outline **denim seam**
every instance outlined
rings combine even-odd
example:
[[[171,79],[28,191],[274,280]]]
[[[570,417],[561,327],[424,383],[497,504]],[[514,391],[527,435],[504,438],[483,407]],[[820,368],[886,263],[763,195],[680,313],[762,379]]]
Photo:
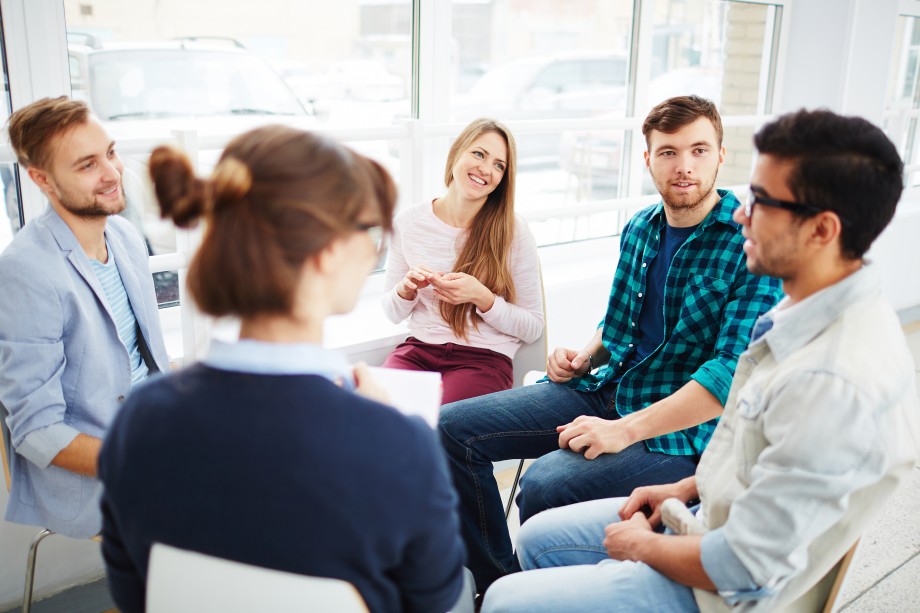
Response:
[[[596,553],[607,553],[606,548],[586,545],[577,545],[561,546],[561,545],[544,549],[538,554],[533,557],[534,561],[537,561],[546,555],[562,551],[578,551]],[[537,568],[543,568],[538,565]]]
[[[501,572],[506,574],[509,570],[504,568],[500,561],[495,558],[493,554],[493,549],[490,543],[487,532],[487,523],[485,519],[486,514],[484,508],[481,484],[471,462],[472,449],[467,446],[466,455],[466,462],[467,468],[472,476],[476,493],[477,502],[479,513],[479,520],[481,535],[487,553],[492,562]]]
[[[548,434],[555,434],[557,430],[553,429],[552,430],[530,431],[510,431],[494,433],[469,438],[465,440],[463,444],[468,448],[471,445],[477,442],[498,438],[512,436],[544,436]]]

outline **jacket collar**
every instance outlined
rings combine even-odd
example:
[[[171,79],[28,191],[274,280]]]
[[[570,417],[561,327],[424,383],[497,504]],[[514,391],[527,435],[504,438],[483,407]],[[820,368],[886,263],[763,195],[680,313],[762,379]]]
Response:
[[[833,285],[814,294],[794,305],[788,305],[789,297],[784,297],[781,302],[765,316],[773,317],[775,322],[773,328],[762,337],[779,363],[811,341],[841,316],[844,312],[855,304],[876,297],[881,291],[881,279],[876,267],[866,262],[861,269]]]
[[[110,317],[114,322],[114,317],[111,311],[103,289],[95,273],[92,269],[89,259],[73,232],[53,207],[49,205],[38,221],[46,227],[58,245],[63,255],[93,291],[99,301]],[[109,231],[107,223],[106,233],[106,241],[114,238]],[[116,240],[115,250],[122,246],[120,241]],[[129,292],[129,300],[134,296]],[[120,274],[124,267],[119,267]]]

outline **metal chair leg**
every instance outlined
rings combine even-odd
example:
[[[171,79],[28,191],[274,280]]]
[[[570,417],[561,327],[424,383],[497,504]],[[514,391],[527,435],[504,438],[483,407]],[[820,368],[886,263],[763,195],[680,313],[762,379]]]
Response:
[[[506,507],[505,512],[506,522],[510,516],[510,512],[511,508],[522,471],[524,464],[525,459],[521,459],[515,476],[511,490]]]
[[[40,542],[50,535],[55,533],[47,529],[42,529],[33,539],[30,548],[28,556],[22,609],[22,613],[30,613],[32,598],[34,578],[34,574],[36,563],[37,549]]]

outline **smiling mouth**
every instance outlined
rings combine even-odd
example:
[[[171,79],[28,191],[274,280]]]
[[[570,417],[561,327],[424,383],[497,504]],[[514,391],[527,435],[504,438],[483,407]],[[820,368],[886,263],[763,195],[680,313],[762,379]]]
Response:
[[[97,192],[97,195],[105,196],[109,196],[116,195],[119,189],[119,185],[116,184],[109,189]]]
[[[468,174],[468,177],[474,182],[481,186],[485,186],[486,185],[486,181],[482,179],[471,174]]]
[[[682,188],[686,188],[691,187],[695,185],[695,183],[691,182],[675,182],[671,184],[676,187]]]

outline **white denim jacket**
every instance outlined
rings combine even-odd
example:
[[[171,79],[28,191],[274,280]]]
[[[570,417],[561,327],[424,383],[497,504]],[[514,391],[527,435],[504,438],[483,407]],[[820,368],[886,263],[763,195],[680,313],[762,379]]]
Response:
[[[914,464],[918,450],[920,411],[915,383],[914,365],[896,314],[881,292],[879,274],[870,264],[854,274],[793,306],[785,299],[767,315],[776,321],[771,331],[753,342],[740,358],[724,414],[695,473],[702,506],[697,516],[708,530],[702,542],[702,564],[720,593],[694,590],[701,611],[819,611],[834,577],[827,575],[865,529]]]

